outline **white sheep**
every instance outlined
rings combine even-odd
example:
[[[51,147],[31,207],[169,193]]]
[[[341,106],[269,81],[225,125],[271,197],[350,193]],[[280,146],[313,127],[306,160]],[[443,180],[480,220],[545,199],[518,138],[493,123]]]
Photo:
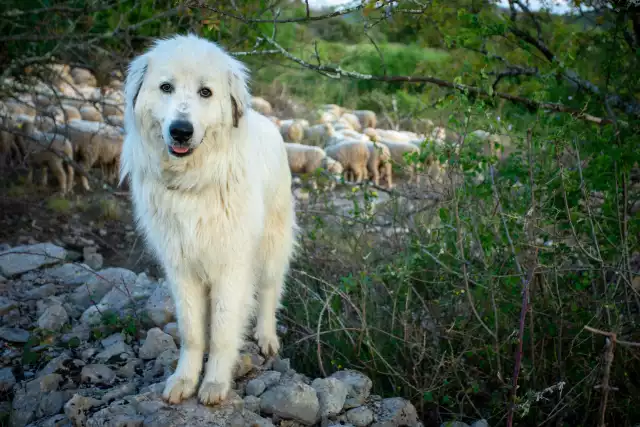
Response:
[[[358,117],[355,114],[351,113],[345,113],[340,117],[339,121],[346,121],[350,125],[352,129],[356,131],[360,131],[362,128],[362,126],[360,122]]]
[[[344,108],[336,104],[326,104],[322,106],[321,105],[320,109],[322,112],[326,112],[331,114],[337,118],[341,117],[346,111]]]
[[[251,107],[256,111],[265,116],[269,116],[273,114],[273,109],[271,105],[268,101],[261,97],[254,96],[251,100]]]
[[[369,176],[373,178],[375,185],[379,186],[381,177],[385,177],[388,188],[392,188],[392,171],[391,156],[389,148],[382,144],[371,142],[365,142],[370,153],[369,160],[367,165]]]
[[[305,141],[313,145],[323,145],[326,143],[327,139],[335,135],[335,131],[333,127],[330,123],[321,124],[310,126],[304,129],[304,137]]]
[[[402,168],[409,173],[409,177],[408,182],[411,182],[415,178],[416,184],[419,184],[420,179],[419,174],[416,174],[416,165],[414,161],[408,164],[404,154],[412,155],[416,152],[419,156],[420,149],[415,145],[408,142],[392,141],[384,139],[380,139],[378,142],[388,147],[391,155],[392,161],[402,166]]]
[[[354,130],[348,129],[343,129],[345,130],[338,131],[334,134],[338,137],[342,137],[344,139],[351,139],[357,141],[367,142],[371,140],[367,135],[358,132]]]
[[[80,113],[82,120],[94,122],[102,122],[103,118],[102,114],[95,106],[91,105],[85,105],[80,108]]]
[[[93,73],[87,69],[81,68],[76,67],[76,68],[71,69],[70,74],[72,78],[74,83],[79,86],[88,86],[97,87],[97,80]]]
[[[36,112],[35,105],[30,102],[25,102],[22,100],[17,101],[12,99],[5,102],[5,106],[9,113],[13,115],[17,115],[22,114],[31,116],[35,118]]]
[[[337,121],[339,117],[335,114],[331,112],[325,111],[321,111],[318,116],[319,116],[317,122],[318,124],[327,123],[333,123]]]
[[[314,172],[320,168],[334,176],[339,175],[343,172],[343,166],[337,161],[327,156],[326,152],[322,149],[318,147],[305,145],[296,143],[285,143],[290,170],[292,174],[309,174]],[[318,188],[314,179],[312,183],[313,188]],[[332,182],[331,189],[335,184],[335,180]]]
[[[368,147],[364,142],[354,141],[344,141],[334,145],[330,146],[325,149],[326,154],[342,164],[345,180],[359,183],[368,176],[368,171],[367,167],[370,155]]]
[[[111,115],[106,117],[105,118],[105,123],[110,124],[108,125],[116,126],[122,128],[124,127],[124,120],[123,116],[119,115]]]
[[[376,113],[370,110],[354,110],[352,113],[358,118],[359,122],[363,128],[371,127],[369,128],[375,128],[377,124],[377,118]]]
[[[29,172],[27,178],[27,182],[31,183],[33,179],[34,166],[41,167],[42,178],[41,182],[44,187],[48,182],[48,169],[50,169],[57,180],[62,194],[66,194],[71,189],[74,178],[74,170],[72,166],[65,161],[61,154],[68,158],[69,160],[73,160],[73,147],[69,140],[58,134],[40,132],[35,127],[33,123],[26,123],[22,125],[20,130],[22,134],[16,137],[22,141],[18,144],[24,148],[25,152],[25,158],[29,165]]]
[[[434,127],[435,127],[435,123],[431,120],[426,118],[406,118],[400,120],[398,124],[400,128],[406,129],[410,129],[416,132],[427,134],[429,134]]]
[[[74,154],[78,163],[88,172],[93,166],[98,165],[111,171],[107,178],[113,184],[117,178],[117,172],[121,154],[124,136],[121,129],[101,123],[82,120],[74,120],[62,127],[61,133],[67,136],[73,145],[74,149]],[[82,184],[85,190],[90,191],[89,183],[86,177],[81,177]]]
[[[303,126],[295,121],[285,121],[281,121],[280,132],[283,138],[287,142],[301,142],[304,136],[304,130]]]

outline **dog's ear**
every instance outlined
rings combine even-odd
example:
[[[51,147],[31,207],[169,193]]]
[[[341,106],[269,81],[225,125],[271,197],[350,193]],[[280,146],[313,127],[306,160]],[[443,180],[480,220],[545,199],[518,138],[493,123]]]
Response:
[[[129,65],[127,75],[125,81],[125,99],[126,103],[125,108],[125,125],[134,126],[135,124],[135,118],[134,113],[135,107],[141,87],[143,83],[148,66],[148,59],[146,55],[142,55],[132,60]]]
[[[233,126],[237,128],[239,124],[239,120],[244,116],[250,97],[246,82],[246,71],[245,67],[238,63],[235,71],[230,72],[228,77],[229,81],[229,89]]]

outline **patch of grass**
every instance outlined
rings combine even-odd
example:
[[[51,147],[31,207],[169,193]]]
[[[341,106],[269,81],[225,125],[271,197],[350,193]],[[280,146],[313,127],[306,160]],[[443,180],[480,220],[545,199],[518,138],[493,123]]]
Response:
[[[47,199],[47,208],[57,213],[61,213],[66,214],[70,213],[73,207],[72,202],[68,199],[58,196],[52,196]]]
[[[360,80],[319,78],[318,73],[289,66],[274,66],[270,67],[255,67],[253,84],[255,93],[268,94],[275,87],[284,88],[287,93],[311,106],[317,106],[328,103],[336,103],[349,108],[361,108],[381,110],[374,99],[383,96],[387,102],[389,93],[394,93],[401,87],[399,106],[409,108],[427,100],[433,93],[433,89],[415,85],[405,86]],[[325,63],[366,74],[382,75],[386,70],[389,75],[409,75],[432,74],[438,70],[449,67],[452,57],[446,52],[414,45],[388,44],[379,47],[382,53],[382,57],[373,45],[364,43],[353,45],[338,43],[318,42],[318,53]],[[313,62],[314,50],[298,52],[304,59]]]
[[[28,194],[28,189],[26,185],[20,184],[11,184],[6,190],[6,192],[7,196],[12,197],[22,197]]]
[[[112,199],[104,199],[99,202],[100,213],[99,216],[102,220],[119,220],[122,214],[121,209],[116,200]]]

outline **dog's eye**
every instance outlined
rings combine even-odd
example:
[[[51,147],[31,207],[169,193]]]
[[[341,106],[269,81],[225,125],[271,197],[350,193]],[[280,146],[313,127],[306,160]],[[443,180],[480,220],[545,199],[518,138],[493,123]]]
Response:
[[[207,88],[201,88],[199,92],[200,96],[204,98],[207,98],[211,96],[212,94],[211,90]]]
[[[163,83],[160,87],[160,89],[164,92],[169,93],[171,92],[173,88],[172,87],[169,83]]]

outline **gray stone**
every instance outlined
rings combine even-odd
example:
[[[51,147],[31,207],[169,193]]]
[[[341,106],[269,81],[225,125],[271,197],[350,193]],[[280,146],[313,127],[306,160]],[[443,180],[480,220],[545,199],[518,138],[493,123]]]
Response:
[[[347,395],[348,390],[346,385],[341,381],[335,378],[328,378],[322,379],[318,378],[313,381],[311,385],[316,391],[320,405],[320,417],[331,417],[337,415],[342,411]]]
[[[0,296],[0,316],[3,316],[8,313],[15,308],[19,307],[18,306],[17,302],[2,296]]]
[[[142,366],[143,364],[142,360],[136,358],[128,359],[125,364],[118,369],[117,373],[119,377],[126,378],[133,378],[136,374],[136,369]]]
[[[180,335],[179,328],[176,322],[170,322],[165,325],[163,329],[164,332],[172,336],[177,345],[181,344],[180,343]]]
[[[348,421],[355,427],[365,427],[372,423],[374,419],[374,415],[372,410],[365,406],[354,408],[346,412],[346,416]]]
[[[130,404],[116,404],[121,401],[116,401],[111,405],[95,413],[88,418],[86,425],[88,427],[142,427],[145,418],[136,413],[135,408]]]
[[[51,374],[58,373],[57,371],[62,371],[66,367],[63,365],[71,359],[70,353],[64,352],[63,353],[52,359],[46,364],[44,368],[39,371],[36,375],[37,378],[43,377],[43,376]]]
[[[244,406],[245,410],[256,413],[260,413],[260,398],[252,395],[249,395],[244,397]]]
[[[277,384],[280,380],[282,376],[283,375],[279,372],[275,371],[265,371],[265,372],[261,374],[258,378],[265,384],[266,388],[268,388],[275,384]]]
[[[128,383],[121,384],[109,390],[102,398],[102,402],[106,403],[119,399],[123,398],[123,397],[132,395],[136,393],[137,389],[135,382],[130,382]]]
[[[14,375],[12,369],[8,367],[4,368],[0,368],[0,392],[6,392],[10,391],[12,387],[16,384],[16,380]]]
[[[160,354],[156,359],[154,363],[154,369],[159,370],[162,368],[167,368],[171,370],[171,371],[175,371],[180,354],[180,351],[177,349],[167,349]]]
[[[87,325],[77,324],[72,328],[71,332],[66,333],[61,336],[61,342],[68,345],[73,342],[76,347],[81,342],[89,340],[91,334],[91,330]],[[69,305],[65,305],[65,309],[69,314],[68,306]]]
[[[59,391],[59,386],[62,381],[62,376],[58,374],[50,374],[15,387],[15,394],[12,405],[11,427],[24,427],[33,420],[51,416],[56,414],[61,411],[66,400],[70,397],[68,391]]]
[[[137,301],[144,300],[150,298],[156,289],[161,286],[159,283],[149,278],[145,272],[138,274],[136,280],[132,286],[128,288],[128,293],[132,300]]]
[[[250,425],[246,421],[255,422],[256,427],[273,427],[265,420],[260,421],[260,417],[248,411],[242,411],[243,401],[232,391],[226,400],[212,408],[199,403],[196,396],[185,400],[178,405],[168,405],[162,400],[161,395],[164,385],[160,383],[148,388],[151,390],[134,396],[130,396],[123,400],[116,401],[92,415],[87,422],[87,427],[126,426],[162,427],[209,426],[231,426],[236,425],[237,417],[247,415],[244,425]]]
[[[347,409],[361,406],[369,395],[372,385],[372,381],[365,375],[358,371],[352,370],[344,370],[333,373],[330,377],[335,378],[343,382],[347,387],[347,398],[345,402],[344,408]]]
[[[177,349],[176,345],[172,337],[158,328],[152,328],[147,332],[147,336],[142,346],[139,351],[139,357],[144,360],[154,359],[160,355],[164,351],[172,349]]]
[[[286,419],[291,419],[309,425],[316,423],[319,419],[320,404],[315,390],[311,387],[305,384],[297,383],[299,384],[278,385],[271,388],[261,395],[260,410],[267,414],[274,415]]]
[[[54,331],[59,331],[64,325],[68,323],[69,317],[66,311],[62,305],[55,304],[48,307],[40,317],[38,320],[38,327],[42,329]]]
[[[86,412],[90,409],[101,404],[101,401],[90,397],[86,397],[75,393],[72,398],[64,405],[64,413],[72,422],[74,426],[79,427],[86,425]]]
[[[129,270],[117,267],[103,269],[99,271],[94,275],[84,284],[78,287],[70,296],[70,300],[77,306],[85,310],[94,303],[96,304],[115,286],[127,286],[136,282],[137,275]]]
[[[130,346],[123,342],[117,342],[96,355],[95,359],[100,362],[106,362],[120,355],[120,359],[120,360],[124,360],[121,356],[122,354],[126,354],[128,356],[132,356],[134,353]]]
[[[166,286],[158,286],[153,293],[147,302],[145,308],[146,313],[155,326],[162,327],[169,323],[175,320],[175,312],[176,310],[175,305],[169,290]]]
[[[489,427],[489,426],[488,422],[484,419],[480,419],[482,420],[475,421],[470,427]]]
[[[103,257],[101,254],[97,253],[91,253],[87,254],[83,254],[83,259],[85,264],[91,268],[95,270],[97,270],[103,267],[104,261]]]
[[[84,264],[67,263],[62,265],[46,269],[40,272],[42,278],[46,280],[55,281],[66,286],[76,286],[85,283],[95,276],[95,274],[89,267]],[[28,275],[29,279],[32,273],[27,273],[23,278]]]
[[[115,380],[116,376],[115,372],[105,365],[101,364],[90,364],[85,366],[84,366],[81,372],[81,380],[83,383],[100,384],[104,384],[109,385]]]
[[[245,391],[248,396],[254,396],[256,397],[261,395],[265,391],[266,387],[265,383],[258,378],[256,378],[251,380],[247,383]]]
[[[379,410],[374,417],[375,423],[371,426],[380,427],[396,427],[406,425],[412,427],[416,426],[418,422],[417,412],[414,406],[406,399],[395,397],[395,398],[382,399]]]
[[[84,361],[88,361],[89,360],[98,353],[98,349],[92,347],[83,350],[80,355],[82,360]]]
[[[34,270],[46,265],[55,264],[63,261],[66,256],[66,250],[51,243],[47,242],[32,245],[20,246],[9,249],[0,253],[0,274],[8,278]]]
[[[243,411],[242,415],[244,420],[244,427],[274,427],[274,425],[270,419],[262,417],[256,413],[259,412],[259,407],[257,412],[247,410]]]
[[[72,423],[66,415],[62,414],[57,414],[51,417],[42,419],[28,425],[27,427],[73,427]]]
[[[88,307],[81,317],[81,322],[90,325],[96,325],[100,323],[102,318],[102,313],[109,312],[118,312],[127,306],[143,299],[149,298],[153,291],[158,285],[149,279],[144,272],[136,277],[135,283],[130,283],[124,282],[115,284],[107,294],[102,298],[98,304]]]
[[[30,335],[29,332],[23,329],[19,328],[4,327],[0,327],[0,339],[10,342],[19,343],[26,343],[28,340]]]
[[[56,287],[53,283],[49,283],[35,288],[31,290],[25,294],[24,300],[28,301],[33,300],[41,300],[50,296],[55,295],[57,291]]]
[[[290,359],[282,359],[278,358],[274,361],[273,366],[273,370],[282,373],[286,373],[290,368],[291,370],[290,363]]]
[[[123,335],[120,333],[114,333],[106,338],[101,340],[101,345],[106,349],[118,343],[125,343],[125,339]]]

